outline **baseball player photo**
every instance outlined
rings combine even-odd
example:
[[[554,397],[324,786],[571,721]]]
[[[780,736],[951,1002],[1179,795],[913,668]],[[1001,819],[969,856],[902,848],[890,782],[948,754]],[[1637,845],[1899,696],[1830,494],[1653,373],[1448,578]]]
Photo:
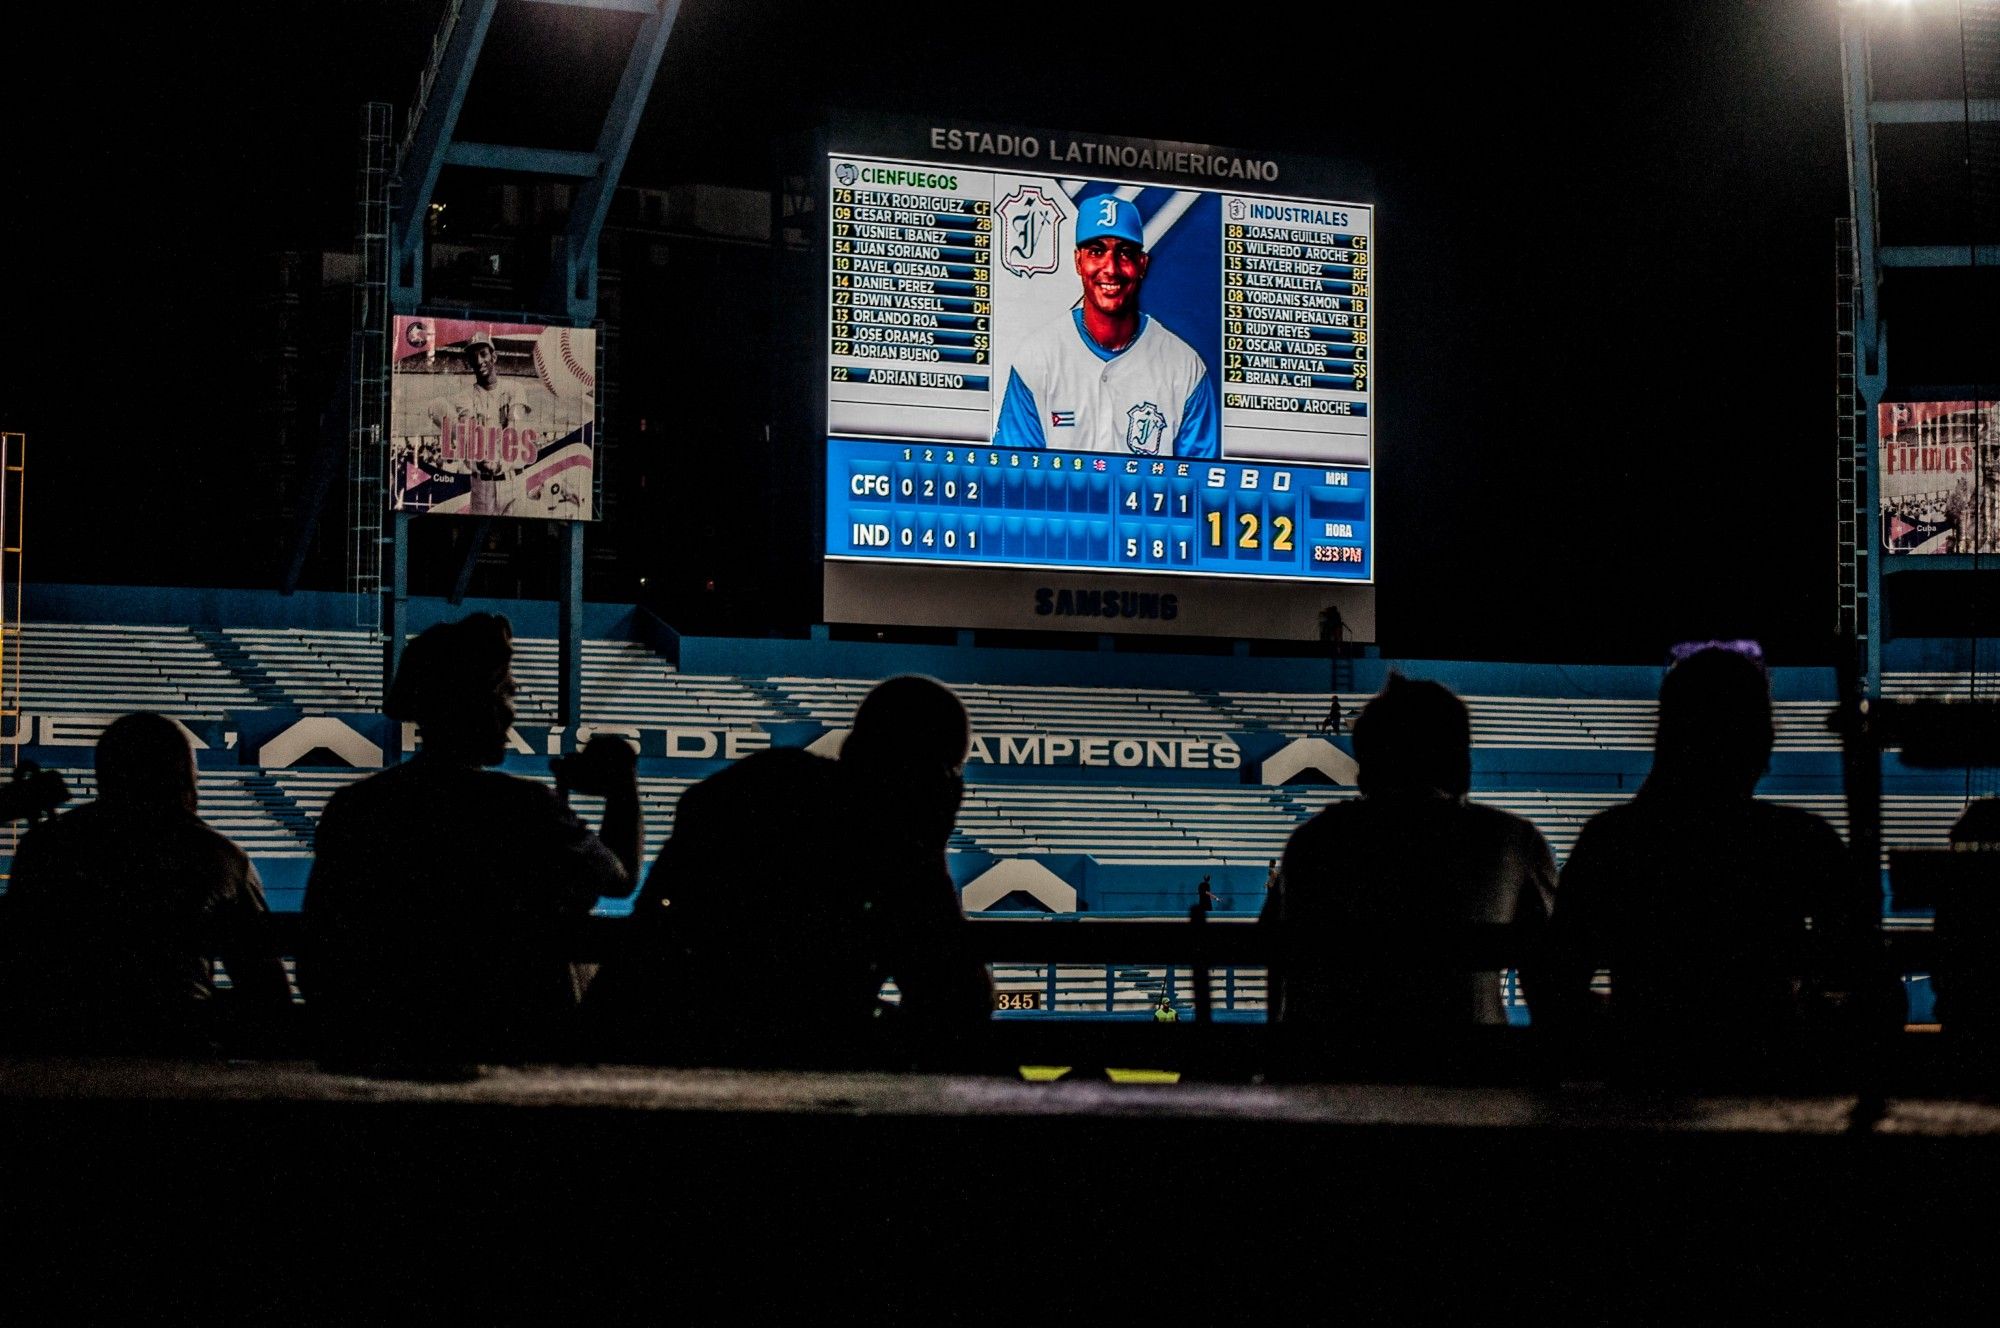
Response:
[[[396,360],[392,377],[391,481],[398,509],[468,515],[590,520],[590,487],[594,442],[594,331],[527,324],[478,324],[455,320],[397,317]]]
[[[1014,346],[993,436],[994,445],[1159,457],[1213,458],[1219,455],[1220,413],[1211,367],[1191,344],[1141,307],[1141,294],[1154,259],[1139,206],[1115,193],[1100,193],[1077,200],[1072,265],[1081,283],[1081,298],[1057,317],[1045,319]],[[1019,278],[1056,270],[1054,261],[1039,269],[1018,261],[1026,228],[1009,222],[1034,215],[1002,204],[1002,266]],[[1060,225],[1053,218],[1041,228],[1053,244]],[[1217,267],[1205,268],[1210,282]]]

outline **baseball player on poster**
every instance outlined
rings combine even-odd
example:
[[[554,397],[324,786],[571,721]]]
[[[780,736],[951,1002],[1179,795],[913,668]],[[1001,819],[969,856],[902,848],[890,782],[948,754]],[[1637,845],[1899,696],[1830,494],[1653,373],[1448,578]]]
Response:
[[[498,515],[513,500],[509,485],[536,459],[538,434],[529,421],[534,413],[517,384],[500,381],[497,347],[489,332],[478,330],[462,344],[461,351],[473,381],[450,392],[433,405],[431,416],[441,435],[441,471],[471,476],[471,513],[477,515]]]
[[[1028,337],[1016,358],[1007,383],[993,441],[1000,446],[1102,452],[1159,457],[1217,457],[1220,415],[1213,381],[1196,350],[1140,308],[1140,292],[1150,262],[1138,207],[1109,193],[1084,200],[1079,210],[1074,261],[1084,292],[1078,306]]]
[[[392,435],[389,470],[395,509],[432,513],[590,521],[595,440],[595,336],[594,329],[398,315],[395,322],[391,399]]]

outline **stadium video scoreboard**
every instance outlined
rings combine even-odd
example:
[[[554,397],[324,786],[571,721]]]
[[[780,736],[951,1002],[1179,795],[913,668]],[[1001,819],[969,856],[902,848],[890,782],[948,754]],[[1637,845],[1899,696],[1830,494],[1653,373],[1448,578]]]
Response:
[[[1092,456],[931,444],[888,447],[835,439],[845,459],[839,477],[846,492],[830,501],[849,526],[839,533],[848,551],[917,559],[1274,575],[1365,576],[1368,472]]]
[[[1314,587],[1373,586],[1375,210],[1371,203],[1285,192],[1279,163],[1197,146],[934,128],[824,142],[824,543],[829,587],[874,585],[878,602],[924,582],[862,575],[870,565],[937,566],[937,600],[1004,583],[963,573],[966,568],[1139,575],[1156,591],[1223,581]],[[1341,181],[1303,170],[1301,185]]]

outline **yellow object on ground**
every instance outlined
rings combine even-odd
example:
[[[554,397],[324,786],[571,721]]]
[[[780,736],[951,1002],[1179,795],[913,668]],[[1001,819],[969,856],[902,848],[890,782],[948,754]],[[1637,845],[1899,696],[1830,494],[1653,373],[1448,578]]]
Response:
[[[1108,1068],[1104,1073],[1112,1082],[1122,1084],[1176,1084],[1180,1077],[1179,1072],[1153,1069]],[[1035,1066],[1021,1066],[1019,1071],[1024,1081],[1035,1083],[1054,1082],[1069,1074],[1073,1067]]]

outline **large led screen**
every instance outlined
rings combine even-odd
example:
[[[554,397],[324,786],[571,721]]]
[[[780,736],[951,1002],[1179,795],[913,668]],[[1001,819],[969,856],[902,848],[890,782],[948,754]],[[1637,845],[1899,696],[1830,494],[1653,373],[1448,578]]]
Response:
[[[592,329],[421,316],[394,318],[390,404],[389,488],[393,508],[410,512],[578,520],[592,519],[596,400],[596,332]]]
[[[1374,208],[1360,202],[1268,196],[1247,180],[1212,189],[1150,184],[1141,179],[1042,175],[835,153],[826,159],[828,237],[826,554],[830,559],[907,561],[1294,580],[1372,581]]]

